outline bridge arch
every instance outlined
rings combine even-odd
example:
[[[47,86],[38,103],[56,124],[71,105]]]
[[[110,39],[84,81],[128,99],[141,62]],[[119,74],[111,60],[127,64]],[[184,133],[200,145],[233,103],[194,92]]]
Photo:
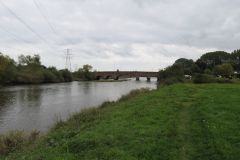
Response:
[[[112,78],[112,75],[107,75],[103,78],[105,79],[109,79]]]
[[[140,76],[141,77],[147,78],[147,81],[150,81],[152,77],[154,77],[158,79],[159,79],[159,72],[150,72],[142,71],[144,72],[138,71],[104,71],[100,72],[96,72],[96,79],[98,79],[102,78],[107,79],[111,78],[117,80],[121,78],[136,78],[136,80],[140,80]]]

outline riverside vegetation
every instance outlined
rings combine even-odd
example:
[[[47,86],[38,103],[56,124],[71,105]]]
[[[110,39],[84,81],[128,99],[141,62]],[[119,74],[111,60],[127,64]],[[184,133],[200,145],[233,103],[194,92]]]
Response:
[[[30,84],[47,83],[68,82],[72,81],[72,76],[71,72],[65,69],[63,70],[58,70],[54,67],[47,67],[41,64],[40,57],[39,55],[29,56],[31,55],[23,56],[25,55],[20,55],[18,59],[18,63],[9,57],[4,55],[0,53],[0,85],[19,84]]]
[[[41,64],[40,57],[39,55],[32,55],[34,56],[26,55],[20,55],[18,58],[18,62],[16,62],[11,58],[8,56],[4,55],[0,52],[0,85],[24,84],[30,84],[51,83],[66,82],[70,82],[74,80],[88,81],[95,80],[95,75],[93,70],[92,72],[92,66],[87,64],[80,68],[76,71],[72,73],[69,70],[65,69],[59,70],[55,68],[57,67],[47,67]]]
[[[239,81],[240,75],[240,50],[236,50],[231,53],[229,53],[222,51],[210,52],[203,55],[198,59],[195,62],[191,59],[179,58],[181,59],[176,60],[174,64],[164,69],[159,71],[160,84],[172,84],[176,83],[183,82],[185,81],[185,77],[186,75],[192,77],[190,81],[197,83],[230,83],[234,82]]]

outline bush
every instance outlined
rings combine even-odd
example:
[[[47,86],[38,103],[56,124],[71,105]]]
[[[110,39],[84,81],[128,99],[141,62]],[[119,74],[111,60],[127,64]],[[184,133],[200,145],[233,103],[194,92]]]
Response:
[[[164,70],[161,70],[159,73],[159,83],[162,84],[170,85],[176,83],[183,82],[184,80],[184,73],[183,69],[180,65],[176,65],[175,63],[175,65],[168,67]]]
[[[13,83],[11,82],[15,79],[16,73],[16,66],[14,60],[8,57],[9,56],[4,56],[4,55],[0,53],[0,84],[4,84]]]
[[[43,83],[44,81],[44,76],[43,72],[38,70],[34,72],[30,70],[22,70],[18,72],[15,80],[15,83],[20,84],[32,84]]]
[[[44,70],[43,72],[44,78],[44,82],[47,83],[59,82],[59,80],[56,75],[55,76],[53,72],[52,74],[52,72],[48,70]]]
[[[71,72],[66,69],[62,70],[60,72],[65,82],[71,82],[73,79]]]
[[[168,78],[167,78],[160,82],[165,85],[171,85],[177,83],[181,83],[185,81],[181,78],[175,77],[170,77]]]
[[[28,84],[49,83],[64,82],[68,82],[72,81],[72,73],[67,70],[58,71],[55,67],[48,67],[48,68],[41,64],[40,57],[39,55],[30,56],[30,55],[25,56],[20,54],[18,64],[12,59],[11,58],[0,53],[0,84]]]
[[[212,75],[204,74],[196,74],[194,77],[193,82],[196,83],[212,83],[217,82],[216,78]]]
[[[220,75],[223,77],[225,77],[230,78],[233,74],[233,68],[231,64],[223,64],[215,66],[213,70],[215,75],[217,76]]]
[[[82,66],[84,67],[77,69],[79,70],[73,73],[75,79],[78,80],[83,80],[88,81],[95,80],[96,78],[95,73],[96,72],[92,71],[92,66],[87,64],[85,65]]]
[[[232,80],[228,78],[216,78],[216,82],[219,83],[233,83],[233,80]]]

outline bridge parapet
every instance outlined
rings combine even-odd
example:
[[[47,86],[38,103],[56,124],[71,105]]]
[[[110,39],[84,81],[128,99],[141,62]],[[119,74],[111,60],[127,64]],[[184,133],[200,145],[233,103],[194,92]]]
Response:
[[[96,78],[98,79],[102,78],[106,79],[113,78],[111,79],[127,78],[137,78],[135,79],[139,80],[139,77],[146,77],[149,81],[150,79],[150,77],[154,77],[158,78],[159,77],[159,73],[157,72],[138,71],[97,71],[99,72],[95,72]]]

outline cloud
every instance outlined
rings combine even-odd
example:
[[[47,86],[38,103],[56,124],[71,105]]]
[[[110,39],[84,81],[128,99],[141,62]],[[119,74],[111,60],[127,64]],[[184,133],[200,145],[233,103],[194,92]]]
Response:
[[[13,16],[7,9],[0,5],[0,33],[1,37],[0,42],[0,50],[16,59],[18,54],[26,53],[36,54],[40,54],[45,65],[54,65],[60,68],[64,68],[64,53],[66,48],[71,48],[73,65],[76,67],[88,63],[100,70],[110,70],[114,69],[129,70],[157,70],[165,67],[173,62],[178,58],[182,57],[195,59],[205,52],[216,50],[225,50],[230,51],[239,48],[240,34],[239,28],[240,24],[239,20],[240,16],[240,1],[236,0],[229,1],[225,0],[198,0],[194,1],[188,0],[123,0],[119,1],[113,0],[35,0],[39,5],[40,11],[31,0],[11,0],[3,2],[37,32],[44,40],[40,39]],[[46,20],[40,12],[44,13],[55,32],[54,33]]]

